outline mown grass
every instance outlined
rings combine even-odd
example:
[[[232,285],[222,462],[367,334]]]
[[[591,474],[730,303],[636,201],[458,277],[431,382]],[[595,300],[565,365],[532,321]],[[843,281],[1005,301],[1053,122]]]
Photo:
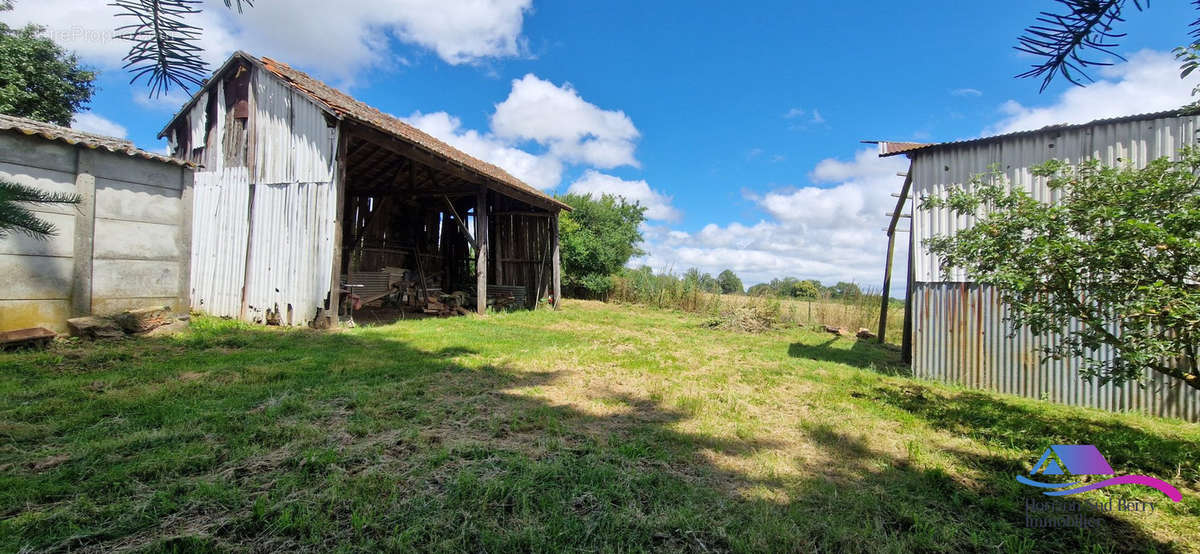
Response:
[[[279,550],[402,551],[933,551],[1200,551],[1200,430],[1194,424],[1070,408],[914,381],[893,364],[893,350],[796,328],[753,334],[707,329],[702,316],[633,306],[567,301],[563,310],[415,321],[330,333],[254,328],[203,317],[182,337],[101,344],[57,344],[49,351],[0,355],[0,551],[275,551]],[[1085,531],[1025,528],[1024,501],[1041,496],[1014,481],[1050,443],[1096,443],[1119,473],[1146,473],[1168,479],[1185,493],[1180,505],[1133,486],[1085,493],[1093,501],[1111,495],[1155,501],[1154,514],[1102,514],[1103,526]]]

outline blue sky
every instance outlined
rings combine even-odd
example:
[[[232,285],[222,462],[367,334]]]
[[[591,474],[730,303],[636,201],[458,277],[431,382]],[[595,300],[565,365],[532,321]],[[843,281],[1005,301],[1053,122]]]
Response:
[[[1011,49],[1018,34],[1050,1],[976,2],[763,2],[751,5],[685,2],[544,2],[533,0],[476,0],[454,3],[426,0],[363,0],[352,2],[262,0],[240,17],[211,0],[198,20],[207,30],[203,43],[215,63],[237,48],[289,62],[387,112],[405,118],[458,147],[496,163],[546,191],[617,192],[651,206],[643,263],[680,273],[693,265],[714,273],[730,266],[749,284],[783,275],[876,285],[881,279],[884,216],[905,163],[876,160],[858,141],[868,139],[935,141],[1174,107],[1187,101],[1192,83],[1180,83],[1167,51],[1184,41],[1193,12],[1184,2],[1156,2],[1148,12],[1131,14],[1120,50],[1130,61],[1097,73],[1102,85],[1078,90],[1061,81],[1040,95],[1037,81],[1014,79],[1032,60]],[[17,11],[2,16],[8,23],[39,22],[51,27],[52,36],[102,71],[100,93],[76,126],[123,136],[150,150],[163,148],[155,135],[182,101],[179,95],[153,101],[118,68],[125,44],[111,39],[111,10],[100,0],[16,0]]]

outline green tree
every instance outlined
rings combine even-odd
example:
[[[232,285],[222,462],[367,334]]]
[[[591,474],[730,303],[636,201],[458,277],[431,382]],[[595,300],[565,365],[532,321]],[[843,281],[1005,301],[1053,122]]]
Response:
[[[806,280],[800,281],[793,287],[793,296],[799,298],[817,298],[821,293],[823,287],[819,281],[813,280]]]
[[[976,225],[949,236],[935,237],[923,242],[930,252],[941,257],[943,270],[963,268],[971,280],[997,287],[1009,307],[1009,321],[1014,326],[1027,326],[1034,334],[1057,333],[1060,339],[1043,353],[1049,357],[1073,356],[1086,360],[1084,375],[1115,384],[1141,380],[1149,370],[1178,378],[1191,387],[1200,388],[1197,357],[1200,346],[1200,208],[1200,149],[1182,149],[1178,161],[1156,160],[1143,169],[1104,167],[1095,160],[1076,166],[1053,160],[1034,170],[1062,199],[1053,205],[1041,203],[1019,187],[1011,188],[998,170],[922,202],[921,209],[945,208],[957,215],[978,215]],[[1107,346],[1117,354],[1110,359],[1099,355]]]
[[[43,121],[65,126],[69,125],[73,114],[84,109],[94,93],[96,73],[81,66],[74,55],[66,52],[47,37],[42,36],[44,28],[32,24],[17,30],[0,22],[0,113]]]
[[[33,206],[51,204],[74,204],[79,202],[79,197],[73,194],[53,193],[5,181],[0,181],[0,239],[15,231],[23,233],[34,238],[42,239],[57,234],[57,230],[53,224],[38,218],[29,208]]]
[[[572,294],[594,297],[605,295],[612,287],[612,275],[616,273],[633,257],[644,253],[638,246],[643,240],[638,228],[644,220],[645,208],[635,203],[630,203],[619,197],[604,195],[597,199],[589,195],[567,194],[558,199],[572,207],[573,211],[563,212],[560,218],[560,238],[564,285]]]
[[[721,294],[741,294],[743,291],[743,282],[737,277],[735,273],[728,269],[726,269],[717,276],[717,279]]]
[[[850,282],[837,282],[831,289],[831,295],[833,298],[850,299],[855,299],[862,295],[862,292],[860,288],[857,284]]]

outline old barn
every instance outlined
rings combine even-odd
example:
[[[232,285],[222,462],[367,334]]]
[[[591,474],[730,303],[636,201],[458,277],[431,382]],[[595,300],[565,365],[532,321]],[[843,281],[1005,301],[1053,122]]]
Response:
[[[969,281],[963,270],[941,271],[939,258],[921,246],[926,238],[954,233],[975,223],[973,217],[958,217],[945,208],[912,210],[905,338],[905,353],[910,353],[914,376],[1067,404],[1119,411],[1136,411],[1200,421],[1200,392],[1161,374],[1148,375],[1143,387],[1131,382],[1119,387],[1083,379],[1081,358],[1068,358],[1041,361],[1041,348],[1056,339],[1032,334],[1028,329],[1011,329],[1006,322],[1007,307],[993,287]],[[904,205],[967,183],[974,177],[998,166],[1013,187],[1022,187],[1039,201],[1054,202],[1060,192],[1049,189],[1044,178],[1034,176],[1030,169],[1054,158],[1074,163],[1096,158],[1107,165],[1129,164],[1138,168],[1159,157],[1175,157],[1179,149],[1200,142],[1200,116],[1173,111],[1108,119],[947,143],[881,142],[880,156],[906,155],[911,161],[888,232],[894,238]],[[1116,354],[1107,347],[1096,354],[1109,358]],[[890,276],[890,261],[884,283]]]
[[[392,116],[383,113],[283,63],[238,52],[223,64],[159,134],[167,139],[175,158],[197,164],[190,293],[192,309],[258,323],[325,326],[352,311],[361,317],[406,313],[443,314],[536,306],[541,299],[559,299],[560,269],[557,233],[559,212],[569,207],[497,167],[466,154]]]

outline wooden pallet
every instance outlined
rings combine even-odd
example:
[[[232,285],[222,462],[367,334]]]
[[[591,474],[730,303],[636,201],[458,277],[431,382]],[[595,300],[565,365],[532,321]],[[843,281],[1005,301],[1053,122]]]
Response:
[[[56,333],[47,329],[40,327],[36,327],[2,332],[0,332],[0,349],[19,348],[25,347],[40,348],[46,347],[57,335]]]

